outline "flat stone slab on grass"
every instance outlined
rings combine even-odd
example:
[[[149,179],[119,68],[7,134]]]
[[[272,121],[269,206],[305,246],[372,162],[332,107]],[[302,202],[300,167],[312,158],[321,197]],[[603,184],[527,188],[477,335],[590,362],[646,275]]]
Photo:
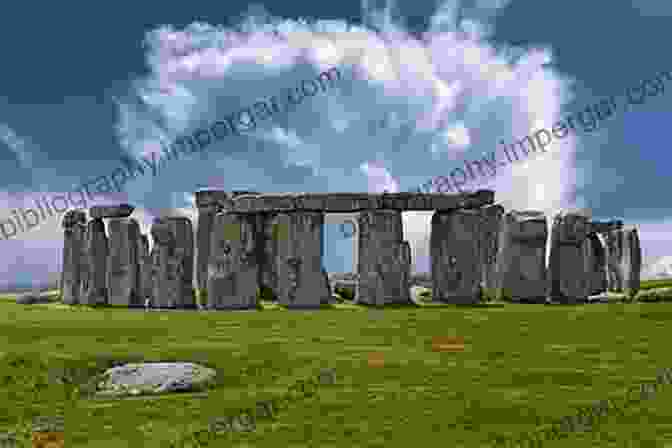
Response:
[[[41,304],[50,303],[55,301],[51,294],[45,293],[36,293],[26,293],[19,295],[16,299],[16,304]]]
[[[134,396],[148,394],[154,394],[174,392],[200,390],[213,380],[216,374],[215,370],[193,363],[162,363],[133,363],[109,369],[104,372],[102,380],[98,384],[97,396]]]

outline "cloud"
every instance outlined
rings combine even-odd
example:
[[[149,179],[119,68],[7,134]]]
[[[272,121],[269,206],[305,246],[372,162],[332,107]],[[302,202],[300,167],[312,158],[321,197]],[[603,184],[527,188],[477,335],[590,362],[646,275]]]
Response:
[[[497,17],[509,2],[478,2],[442,2],[429,22],[429,29],[419,35],[406,29],[393,2],[380,9],[364,0],[362,24],[358,25],[342,20],[296,20],[275,18],[256,5],[238,26],[228,27],[197,22],[181,29],[168,25],[149,30],[145,39],[147,74],[133,79],[127,91],[115,95],[119,120],[114,124],[120,147],[135,158],[154,153],[177,136],[194,132],[264,99],[275,97],[287,104],[287,91],[335,66],[342,73],[338,84],[258,123],[252,131],[213,143],[202,156],[190,156],[165,165],[159,177],[145,176],[132,183],[127,200],[150,213],[170,208],[191,208],[185,193],[193,192],[215,177],[214,186],[225,189],[250,189],[258,191],[405,191],[453,169],[456,155],[467,157],[494,150],[500,139],[522,138],[542,122],[546,127],[559,120],[563,105],[570,99],[571,81],[554,68],[552,49],[508,47],[491,40]],[[493,183],[499,200],[509,208],[550,210],[575,204],[574,156],[579,142],[568,139],[558,143],[541,159],[501,169]],[[427,239],[411,229],[427,227],[427,216],[410,213],[405,221],[414,252],[428,254]],[[390,116],[390,126],[371,133],[371,123]]]

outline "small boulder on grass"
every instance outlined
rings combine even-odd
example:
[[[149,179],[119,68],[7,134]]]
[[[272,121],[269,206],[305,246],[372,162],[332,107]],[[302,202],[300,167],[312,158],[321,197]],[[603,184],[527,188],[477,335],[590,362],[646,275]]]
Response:
[[[412,286],[410,289],[410,295],[411,299],[414,303],[427,302],[432,300],[432,290],[421,286]]]
[[[166,363],[156,362],[158,363],[134,363],[112,368],[105,371],[97,386],[97,396],[120,396],[154,394],[183,391],[191,391],[202,390],[215,379],[216,371],[198,364],[178,362]]]
[[[25,305],[36,304],[49,303],[53,301],[52,297],[47,294],[36,292],[29,292],[31,293],[26,293],[19,295],[16,299],[16,304],[27,304]]]

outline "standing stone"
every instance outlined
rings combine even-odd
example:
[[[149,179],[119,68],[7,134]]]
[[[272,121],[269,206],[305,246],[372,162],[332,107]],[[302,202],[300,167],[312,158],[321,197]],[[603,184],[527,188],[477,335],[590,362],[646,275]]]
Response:
[[[606,254],[605,249],[600,239],[596,233],[590,233],[587,238],[585,243],[589,245],[590,264],[589,268],[590,276],[590,295],[596,295],[605,292],[607,288]]]
[[[159,218],[155,218],[150,231],[154,244],[152,252],[152,306],[156,308],[179,308],[181,291],[182,263],[175,255],[177,245],[175,235],[171,225],[166,221]]]
[[[317,308],[322,303],[330,301],[330,291],[326,286],[322,268],[324,215],[320,212],[302,212],[278,213],[274,221],[278,228],[275,233],[276,255],[277,291],[279,303],[290,308]]]
[[[176,240],[175,256],[181,261],[181,266],[180,270],[182,274],[181,278],[182,282],[180,296],[180,301],[177,306],[184,309],[192,309],[196,308],[196,303],[193,285],[194,259],[194,234],[192,224],[190,219],[186,217],[169,217],[164,218],[170,225]]]
[[[589,247],[585,242],[590,230],[588,217],[582,214],[573,212],[562,212],[555,216],[552,229],[549,263],[550,293],[551,299],[564,303],[573,303],[584,302],[590,294],[590,272],[588,260],[590,260]]]
[[[541,211],[513,211],[507,212],[501,221],[501,227],[499,233],[495,275],[496,295],[497,299],[517,302],[538,303],[543,303],[547,295],[546,245],[548,236],[546,216]]]
[[[196,250],[197,264],[197,287],[202,290],[207,287],[207,270],[210,251],[210,241],[212,233],[212,228],[214,220],[218,207],[214,204],[208,204],[200,205],[199,203],[198,208],[197,246]]]
[[[192,309],[196,307],[193,285],[193,270],[194,262],[193,251],[194,245],[191,221],[185,217],[162,217],[154,219],[151,232],[155,243],[158,247],[154,259],[159,264],[154,265],[152,302],[155,307],[166,308]]]
[[[456,304],[474,304],[479,302],[481,297],[480,285],[482,278],[482,255],[480,237],[482,216],[479,210],[458,209],[450,211],[435,211],[431,223],[430,250],[433,289],[432,300]]]
[[[277,300],[278,281],[276,256],[277,256],[278,225],[277,214],[267,213],[258,213],[256,226],[258,230],[257,238],[260,257],[259,261],[260,271],[259,286],[270,289],[273,293],[273,297]]]
[[[109,218],[109,246],[107,282],[110,305],[133,307],[142,305],[141,301],[138,256],[138,241],[140,237],[140,228],[138,222],[133,218]]]
[[[152,259],[149,248],[149,240],[146,234],[141,234],[139,242],[139,247],[140,283],[140,288],[141,298],[143,302],[147,299],[152,299],[153,292],[152,273],[153,266]]]
[[[333,294],[333,290],[330,283],[329,276],[326,270],[327,269],[322,268],[322,274],[324,281],[324,286],[329,292],[329,297],[327,298],[323,298],[323,300],[320,304],[332,304],[336,302],[336,299]]]
[[[109,250],[109,245],[107,236],[105,232],[105,224],[101,218],[95,218],[88,222],[87,237],[87,262],[89,266],[89,278],[88,283],[84,297],[86,304],[93,306],[96,305],[104,305],[108,303],[107,274],[107,265]]]
[[[605,233],[607,270],[608,278],[608,290],[614,292],[623,292],[624,284],[622,268],[622,263],[624,252],[624,234],[621,228]]]
[[[622,230],[623,234],[624,247],[623,256],[621,264],[621,271],[623,275],[624,290],[629,297],[634,297],[640,289],[640,284],[642,257],[640,242],[636,227]]]
[[[79,257],[80,263],[80,281],[78,297],[79,297],[79,303],[85,305],[89,303],[87,299],[90,283],[90,279],[91,269],[89,261],[89,247],[88,227],[87,223],[82,225],[83,230],[82,235],[83,241],[80,247],[81,252]]]
[[[492,205],[481,208],[483,222],[482,223],[481,237],[483,242],[482,247],[482,289],[494,292],[496,288],[496,261],[497,257],[499,232],[504,208],[500,205]]]
[[[410,250],[407,242],[403,241],[403,227],[401,210],[376,209],[362,211],[358,217],[358,278],[356,296],[356,302],[369,305],[402,304],[411,303],[409,282],[410,278]]]
[[[71,210],[65,214],[62,222],[62,226],[64,230],[64,241],[62,271],[61,279],[62,297],[63,303],[68,304],[76,304],[80,303],[80,297],[82,277],[83,253],[85,249],[86,221],[86,213],[82,210]]]
[[[215,217],[218,213],[230,210],[233,198],[241,195],[254,194],[258,192],[237,190],[239,191],[226,192],[221,190],[204,189],[196,192],[195,196],[198,209],[198,225],[196,233],[196,246],[195,250],[196,266],[196,275],[197,287],[202,290],[207,288],[208,280],[208,271],[213,227]]]
[[[257,296],[259,269],[255,237],[257,233],[255,227],[256,219],[255,215],[250,215],[226,212],[216,214],[213,225],[208,270],[208,281],[207,292],[209,309],[254,309],[257,305]]]

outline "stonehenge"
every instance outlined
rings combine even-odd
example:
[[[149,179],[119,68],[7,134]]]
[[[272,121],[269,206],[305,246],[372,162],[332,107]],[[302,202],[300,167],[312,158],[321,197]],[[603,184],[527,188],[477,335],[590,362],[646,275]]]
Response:
[[[328,275],[323,266],[323,231],[326,213],[356,213],[358,222],[355,297],[356,303],[371,306],[411,304],[411,249],[403,234],[402,213],[406,211],[433,211],[429,241],[432,301],[461,305],[474,305],[486,296],[519,303],[543,303],[548,300],[564,303],[579,303],[608,290],[634,295],[640,287],[641,251],[637,229],[624,227],[621,221],[597,222],[578,212],[562,211],[549,219],[543,212],[531,210],[506,210],[496,202],[493,190],[454,194],[393,193],[302,193],[264,194],[257,192],[204,189],[194,193],[198,213],[195,232],[190,218],[175,216],[155,217],[147,235],[141,233],[139,223],[132,215],[136,207],[126,204],[91,207],[88,214],[83,210],[71,210],[63,217],[64,240],[62,282],[62,302],[69,304],[141,307],[146,304],[157,309],[196,309],[196,288],[203,293],[201,307],[211,310],[251,310],[259,307],[263,290],[265,300],[272,300],[289,309],[314,309],[334,301]]]

